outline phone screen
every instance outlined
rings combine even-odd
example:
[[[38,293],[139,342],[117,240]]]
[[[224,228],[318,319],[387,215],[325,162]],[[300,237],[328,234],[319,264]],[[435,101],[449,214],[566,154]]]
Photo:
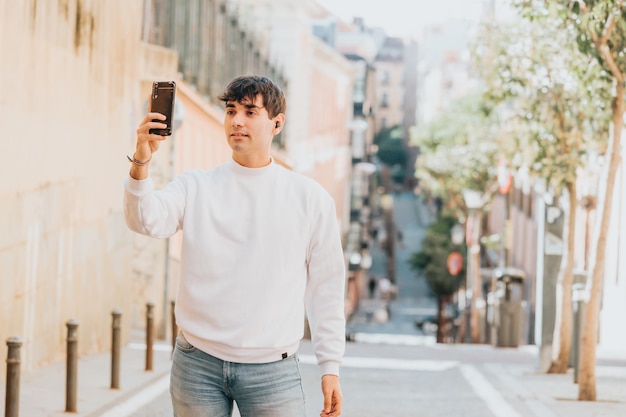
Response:
[[[152,133],[164,136],[168,136],[172,134],[172,124],[176,85],[174,81],[167,81],[163,82],[155,82],[153,83],[150,112],[156,112],[166,115],[166,121],[153,120],[167,124],[167,129],[150,129],[150,133]]]

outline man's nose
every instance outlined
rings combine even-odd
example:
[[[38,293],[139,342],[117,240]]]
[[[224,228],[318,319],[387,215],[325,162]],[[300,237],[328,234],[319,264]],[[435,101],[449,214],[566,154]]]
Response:
[[[231,120],[231,124],[234,126],[242,126],[243,124],[243,117],[240,113],[236,113],[232,118]]]

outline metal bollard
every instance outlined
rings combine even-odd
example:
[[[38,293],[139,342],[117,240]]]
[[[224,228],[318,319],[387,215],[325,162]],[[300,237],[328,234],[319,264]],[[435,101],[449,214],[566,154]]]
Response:
[[[19,401],[20,379],[20,368],[21,360],[20,351],[23,341],[18,336],[14,336],[6,340],[8,348],[8,352],[6,361],[7,365],[6,374],[6,385],[5,408],[5,417],[18,417],[19,413]]]
[[[71,319],[66,322],[67,330],[66,373],[66,412],[77,412],[77,389],[78,383],[77,379],[78,369],[78,339],[77,330],[79,322],[75,319]]]
[[[153,371],[153,354],[154,332],[154,303],[148,301],[147,305],[146,322],[146,364],[145,371]]]
[[[172,346],[172,352],[174,351],[176,343],[176,339],[178,334],[178,327],[176,322],[175,311],[175,302],[173,299],[171,302],[171,322],[172,338],[171,342]]]
[[[112,311],[112,335],[111,358],[111,389],[120,389],[120,376],[121,336],[121,317],[122,313],[120,309],[117,308]]]

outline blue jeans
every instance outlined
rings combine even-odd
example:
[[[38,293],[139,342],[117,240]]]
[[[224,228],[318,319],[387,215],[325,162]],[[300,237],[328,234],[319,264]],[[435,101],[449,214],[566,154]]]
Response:
[[[223,361],[197,349],[180,334],[177,338],[172,362],[170,392],[175,417],[231,417],[233,410],[233,401],[236,401],[241,417],[306,417],[304,396],[298,360],[295,355],[279,361],[260,364],[246,364]]]

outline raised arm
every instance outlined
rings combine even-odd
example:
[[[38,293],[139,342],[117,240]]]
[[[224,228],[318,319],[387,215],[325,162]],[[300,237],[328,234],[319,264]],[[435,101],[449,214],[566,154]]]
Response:
[[[166,127],[165,123],[155,122],[152,120],[165,120],[165,115],[158,113],[148,113],[141,123],[137,130],[137,137],[135,153],[131,158],[132,165],[130,171],[130,175],[133,179],[140,180],[148,178],[149,174],[148,166],[153,154],[158,149],[160,142],[169,137],[149,133],[150,129],[162,129]]]
[[[159,113],[148,113],[141,123],[137,130],[137,140],[134,155],[128,157],[131,161],[130,177],[125,183],[124,206],[125,220],[130,229],[142,234],[155,237],[168,237],[172,235],[180,228],[185,205],[185,187],[180,178],[175,179],[162,190],[155,191],[148,167],[153,155],[157,150],[161,141],[168,137],[150,133],[150,129],[162,129],[166,125],[152,120],[165,120],[165,116]]]

